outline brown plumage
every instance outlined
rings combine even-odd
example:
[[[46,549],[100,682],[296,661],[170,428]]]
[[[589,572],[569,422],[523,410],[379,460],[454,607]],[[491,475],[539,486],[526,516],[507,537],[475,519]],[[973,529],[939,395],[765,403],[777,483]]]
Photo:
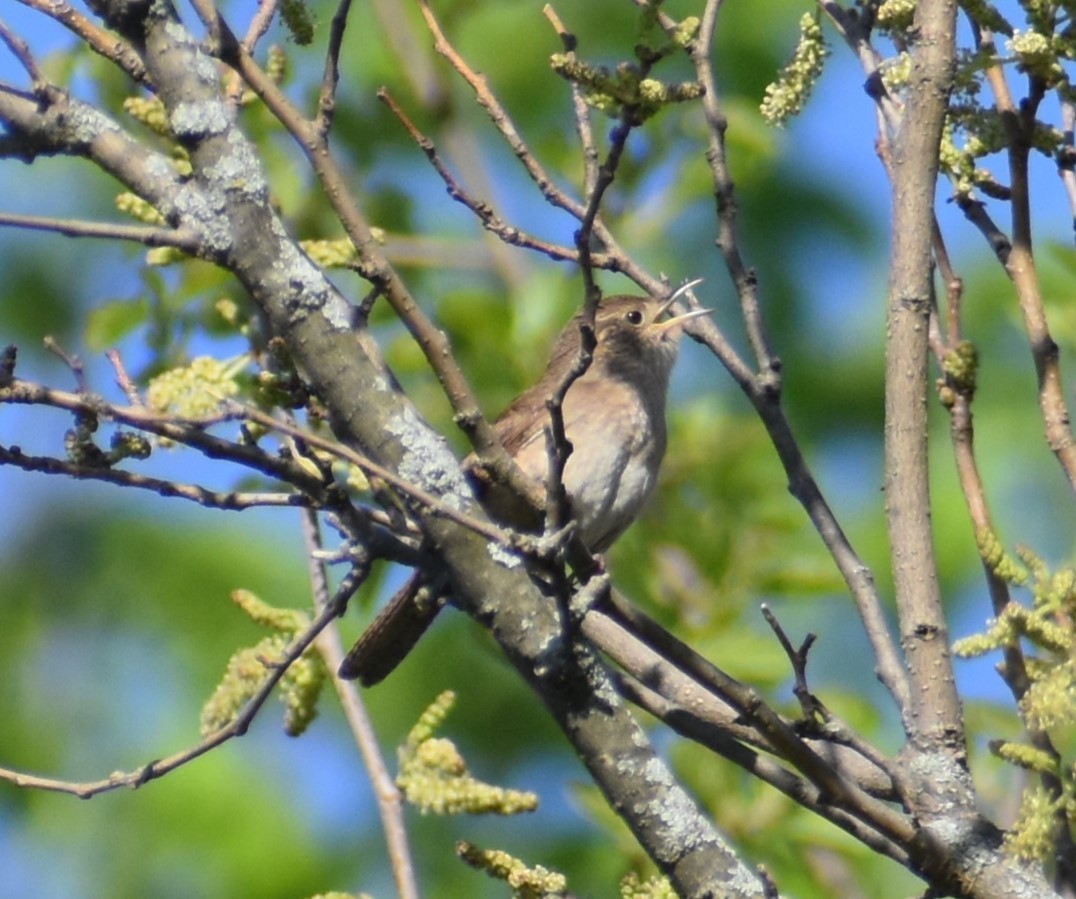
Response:
[[[563,472],[563,484],[584,543],[592,552],[604,552],[634,520],[653,490],[666,445],[665,404],[670,373],[676,359],[682,322],[709,311],[699,310],[661,321],[677,294],[664,302],[644,297],[619,296],[602,299],[595,315],[596,344],[590,366],[568,389],[562,405],[564,429],[572,448]],[[497,435],[523,472],[543,484],[549,466],[545,432],[550,420],[546,403],[579,357],[581,312],[570,321],[556,340],[543,377],[508,406],[494,424]],[[367,687],[384,678],[410,650],[440,607],[437,597],[418,597],[425,584],[418,574],[394,596],[348,654],[340,668],[342,678],[359,678]],[[497,485],[478,479],[477,491],[494,517],[511,522],[519,500]],[[466,458],[464,468],[473,468],[473,457]]]

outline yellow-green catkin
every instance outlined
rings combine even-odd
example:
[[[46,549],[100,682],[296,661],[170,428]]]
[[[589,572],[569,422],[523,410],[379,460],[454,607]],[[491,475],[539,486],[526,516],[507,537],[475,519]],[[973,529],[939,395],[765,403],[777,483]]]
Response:
[[[802,111],[818,78],[821,74],[828,51],[818,18],[813,13],[805,13],[800,21],[800,36],[791,60],[782,71],[777,81],[767,86],[760,110],[763,116],[772,126],[783,126],[790,119]]]
[[[486,784],[472,777],[462,756],[451,741],[433,736],[455,702],[455,695],[449,690],[440,695],[422,714],[398,752],[400,767],[396,783],[407,799],[424,814],[494,814],[509,815],[532,811],[538,806],[536,794]]]

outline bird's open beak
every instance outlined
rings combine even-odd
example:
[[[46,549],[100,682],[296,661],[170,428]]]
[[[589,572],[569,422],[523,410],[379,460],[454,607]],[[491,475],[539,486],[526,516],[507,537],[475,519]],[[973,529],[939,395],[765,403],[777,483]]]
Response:
[[[714,310],[708,309],[696,309],[663,321],[658,321],[684,293],[701,283],[703,279],[699,278],[686,283],[676,290],[659,308],[655,315],[652,325],[659,333],[663,333],[682,324],[691,319],[709,314]]]

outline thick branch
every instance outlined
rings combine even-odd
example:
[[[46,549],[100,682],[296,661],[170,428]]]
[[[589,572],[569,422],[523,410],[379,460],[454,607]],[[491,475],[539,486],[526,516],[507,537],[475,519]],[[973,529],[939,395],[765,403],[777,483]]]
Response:
[[[965,762],[964,731],[959,699],[955,689],[932,540],[927,454],[928,323],[932,305],[932,236],[939,142],[954,68],[955,0],[936,0],[918,6],[916,22],[919,39],[903,123],[891,149],[893,173],[893,241],[887,315],[885,452],[887,515],[902,642],[912,683],[912,717],[906,721],[911,741],[921,748],[944,753],[962,768]]]

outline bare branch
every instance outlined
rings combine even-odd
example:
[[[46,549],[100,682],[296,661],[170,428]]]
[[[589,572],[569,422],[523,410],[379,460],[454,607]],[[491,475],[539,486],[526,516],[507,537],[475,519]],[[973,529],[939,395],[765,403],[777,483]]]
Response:
[[[0,447],[0,465],[10,465],[28,471],[72,477],[81,480],[94,480],[119,486],[146,490],[167,498],[182,498],[205,507],[228,511],[240,511],[257,507],[312,507],[317,503],[314,499],[299,493],[258,493],[235,491],[214,491],[199,485],[165,480],[115,468],[94,468],[55,458],[25,455],[18,447]]]
[[[1008,237],[997,225],[987,211],[985,205],[980,201],[968,195],[958,195],[956,199],[957,204],[968,220],[978,229],[1001,264],[1007,268],[1012,249],[1012,244]]]
[[[986,79],[994,95],[995,106],[1000,114],[1009,138],[1007,151],[1011,184],[1012,245],[1003,263],[1015,288],[1038,381],[1038,400],[1044,424],[1047,444],[1056,457],[1072,489],[1076,491],[1076,439],[1073,435],[1060,366],[1059,349],[1049,330],[1032,243],[1029,171],[1029,163],[1036,110],[1045,90],[1035,77],[1030,78],[1029,96],[1016,106],[1000,64],[996,61],[986,69]],[[981,36],[984,46],[993,46],[993,35],[984,29]],[[991,238],[992,232],[983,231],[997,253],[999,245]]]
[[[331,19],[329,38],[322,82],[318,98],[317,107],[314,123],[316,129],[323,138],[327,136],[332,124],[335,108],[335,98],[339,77],[339,58],[352,0],[339,0],[336,11]]]
[[[976,460],[972,407],[976,386],[976,363],[968,357],[969,347],[961,343],[962,332],[960,295],[963,283],[952,271],[940,230],[935,221],[934,252],[945,282],[950,288],[948,292],[949,331],[948,342],[932,341],[932,349],[943,377],[939,382],[939,391],[950,416],[950,433],[958,478],[972,525],[978,538],[998,533],[987,503],[986,492]],[[1058,842],[1059,875],[1071,881],[1073,876],[1071,859],[1076,859],[1076,847],[1062,808],[1063,784],[1053,771],[1042,771],[1039,776],[1043,786],[1057,806],[1056,838]],[[1004,664],[997,669],[1017,702],[1023,698],[1031,683],[1022,646],[1018,640],[1003,647]],[[991,610],[995,618],[1001,615],[1011,599],[1009,585],[980,553],[980,559],[991,602]],[[1024,719],[1024,723],[1032,745],[1060,767],[1061,757],[1048,732]],[[950,364],[950,353],[955,357],[956,365]],[[958,377],[954,372],[959,367],[964,370]]]
[[[737,290],[760,370],[756,376],[710,320],[697,323],[702,340],[721,361],[754,406],[768,432],[787,475],[790,491],[804,508],[844,578],[862,620],[877,662],[878,676],[887,687],[903,715],[909,704],[909,688],[870,569],[863,563],[830,508],[808,466],[781,405],[781,380],[779,360],[769,351],[753,274],[745,268],[739,249],[734,188],[727,165],[724,138],[727,125],[712,71],[713,43],[720,0],[709,0],[704,11],[699,35],[689,49],[699,82],[705,87],[703,102],[709,133],[708,151],[719,221],[719,246]]]
[[[144,405],[138,391],[137,387],[127,372],[118,350],[113,349],[106,352],[107,357],[112,365],[116,375],[117,384],[123,392],[129,403],[134,406],[140,406]]]
[[[835,824],[872,849],[895,860],[902,865],[909,866],[908,856],[898,844],[833,804],[809,781],[792,773],[786,768],[740,742],[733,736],[734,726],[717,724],[700,713],[699,704],[693,696],[690,704],[682,704],[665,698],[670,689],[658,692],[630,675],[623,675],[618,680],[619,688],[630,700],[661,720],[679,734],[712,750],[775,788],[798,804]],[[843,758],[831,757],[831,764],[844,767]],[[835,748],[818,746],[819,753]],[[592,633],[602,626],[596,621]]]
[[[360,273],[372,282],[385,297],[418,343],[431,367],[437,375],[456,414],[456,419],[491,472],[519,495],[526,496],[529,489],[527,480],[505,452],[480,407],[465,377],[456,363],[445,335],[436,327],[417,304],[383,253],[365,217],[355,201],[347,179],[337,164],[316,124],[303,118],[277,86],[243,49],[221,18],[214,12],[214,26],[221,34],[223,58],[238,69],[249,85],[297,142],[306,155],[341,223],[363,261]]]
[[[775,752],[792,764],[826,796],[845,810],[898,842],[906,844],[915,830],[905,818],[867,795],[845,779],[800,738],[791,725],[769,707],[753,688],[736,681],[660,626],[637,608],[611,591],[609,600],[617,618],[645,643],[704,687],[713,691],[753,725],[774,748]]]
[[[247,31],[243,39],[243,46],[246,52],[253,54],[256,44],[267,32],[277,11],[278,0],[259,0],[258,8],[248,24]]]
[[[27,73],[33,86],[43,84],[44,80],[26,42],[13,33],[1,19],[0,22],[0,40],[4,43]]]
[[[341,679],[337,674],[344,657],[344,651],[337,626],[334,621],[317,635],[316,646],[329,670],[336,691],[374,789],[398,893],[400,899],[418,899],[419,893],[415,879],[414,864],[404,821],[402,798],[381,752],[373,724],[355,684]],[[326,609],[332,602],[324,562],[318,557],[322,546],[317,516],[307,511],[301,517],[303,535],[307,550],[308,569],[315,609]]]
[[[50,406],[81,414],[89,413],[114,422],[136,428],[197,449],[209,458],[229,460],[292,484],[302,492],[314,497],[324,497],[328,485],[308,472],[301,466],[249,444],[234,443],[207,433],[205,422],[179,423],[174,419],[160,415],[142,406],[119,407],[108,403],[100,397],[86,393],[73,393],[56,390],[14,378],[0,390],[0,403]]]
[[[391,95],[385,87],[378,89],[377,96],[394,114],[443,180],[450,197],[468,208],[478,218],[484,229],[495,235],[506,244],[534,250],[543,254],[556,261],[578,261],[580,255],[576,249],[542,240],[509,224],[496,214],[489,203],[473,197],[458,183],[441,158],[433,141],[419,130]],[[601,255],[595,264],[599,266],[608,260],[607,256]]]
[[[183,766],[233,738],[243,736],[259,711],[292,663],[300,657],[334,618],[338,617],[350,596],[359,586],[366,573],[357,574],[353,572],[343,582],[330,603],[325,606],[305,630],[299,633],[267,669],[265,680],[232,721],[220,728],[192,747],[162,759],[150,762],[133,771],[116,773],[96,781],[80,782],[48,778],[7,769],[0,769],[0,779],[20,787],[67,793],[85,799],[123,787],[138,788]]]
[[[754,353],[759,376],[767,380],[767,389],[780,390],[779,374],[780,364],[770,348],[757,294],[757,280],[754,271],[747,268],[741,256],[737,231],[737,208],[731,174],[728,166],[725,142],[727,120],[721,108],[711,61],[714,33],[720,0],[708,0],[703,13],[699,35],[691,49],[691,57],[698,79],[705,87],[702,101],[709,133],[707,157],[711,170],[716,205],[718,230],[716,243],[722,255],[740,301],[743,321]]]
[[[580,85],[574,80],[571,84],[572,103],[583,162],[582,196],[590,196],[594,191],[598,175],[599,157],[594,138],[589,108]],[[543,13],[559,36],[569,61],[575,62],[576,37],[567,30],[551,4],[546,4],[543,8]],[[602,268],[601,263],[595,260],[594,264]]]
[[[0,225],[30,230],[50,231],[69,237],[84,237],[130,241],[139,243],[149,247],[172,247],[194,254],[201,244],[193,232],[183,230],[118,224],[102,222],[90,222],[31,215],[0,212]]]
[[[237,415],[259,424],[266,428],[286,434],[333,455],[360,468],[366,474],[375,476],[404,494],[425,508],[432,514],[457,523],[507,548],[518,548],[521,544],[520,538],[496,526],[461,512],[438,497],[409,482],[383,466],[343,444],[303,430],[296,426],[276,419],[251,407],[235,403],[230,403]]]
[[[946,624],[943,614],[931,533],[927,457],[928,325],[933,296],[931,259],[938,149],[954,62],[955,0],[942,0],[918,7],[916,21],[920,34],[906,110],[892,153],[894,213],[890,287],[887,305],[886,436],[886,503],[902,642],[912,683],[913,715],[904,718],[911,738],[964,764],[963,717],[952,677]]]
[[[1061,96],[1060,101],[1061,120],[1063,137],[1063,146],[1059,152],[1058,165],[1058,173],[1064,188],[1073,220],[1073,227],[1076,231],[1076,105],[1071,98]]]
[[[144,64],[138,54],[129,43],[121,39],[117,35],[99,27],[76,10],[65,0],[17,0],[24,5],[34,9],[64,25],[94,52],[114,63],[137,83],[148,85],[149,83]]]
[[[487,114],[548,202],[567,211],[580,220],[586,212],[583,205],[571,199],[555,185],[551,177],[535,158],[510,117],[490,90],[486,78],[473,70],[455,49],[445,35],[426,0],[418,0],[418,6],[434,39],[435,48],[464,79],[474,91],[477,101]]]

